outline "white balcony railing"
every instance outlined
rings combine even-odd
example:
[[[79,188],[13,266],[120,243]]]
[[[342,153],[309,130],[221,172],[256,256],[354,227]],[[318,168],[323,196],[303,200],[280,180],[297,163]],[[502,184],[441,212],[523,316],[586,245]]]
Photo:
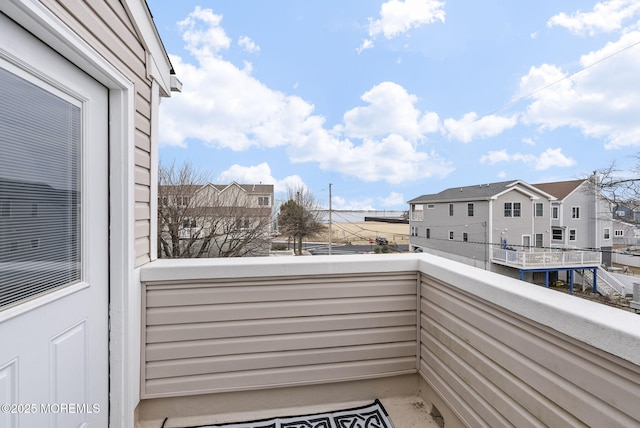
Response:
[[[517,251],[508,249],[494,248],[492,252],[492,261],[495,263],[526,269],[564,267],[599,266],[601,262],[601,253],[593,251],[563,250],[542,251],[535,249],[528,251]]]
[[[186,260],[159,260],[140,269],[143,284],[142,373],[142,401],[138,410],[141,418],[152,408],[161,408],[164,416],[191,408],[188,400],[205,394],[208,409],[224,408],[226,401],[216,408],[216,396],[237,402],[245,393],[253,403],[256,391],[267,390],[270,398],[281,395],[288,404],[304,386],[335,384],[343,391],[358,381],[416,376],[424,386],[424,402],[446,404],[452,426],[640,426],[640,317],[634,314],[427,254],[397,255],[327,256],[276,258]]]

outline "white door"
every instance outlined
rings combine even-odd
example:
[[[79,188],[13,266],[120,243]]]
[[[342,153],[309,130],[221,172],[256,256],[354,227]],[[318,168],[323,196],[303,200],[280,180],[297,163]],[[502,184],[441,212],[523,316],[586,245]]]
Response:
[[[108,421],[108,90],[0,13],[0,189],[0,427],[107,427]]]

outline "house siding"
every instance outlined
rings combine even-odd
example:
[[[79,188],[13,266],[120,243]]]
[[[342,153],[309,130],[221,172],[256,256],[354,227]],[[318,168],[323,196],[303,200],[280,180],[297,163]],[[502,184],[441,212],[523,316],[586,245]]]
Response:
[[[142,398],[164,397],[331,382],[389,376],[416,372],[417,339],[416,272],[289,277],[213,279],[204,282],[156,281],[144,283],[145,325],[143,329],[143,385]]]
[[[119,0],[80,2],[73,0],[43,1],[43,3],[75,32],[134,83],[136,93],[134,98],[135,108],[135,189],[132,204],[135,204],[135,242],[136,266],[140,266],[150,261],[150,221],[151,115],[151,80],[147,77],[146,60],[147,54],[126,11]]]
[[[457,410],[458,416],[469,426],[600,426],[615,427],[636,426],[640,417],[640,413],[636,403],[640,374],[636,365],[597,349],[586,347],[584,343],[484,300],[442,281],[423,274],[421,281],[421,332],[420,373],[428,384],[450,405]]]

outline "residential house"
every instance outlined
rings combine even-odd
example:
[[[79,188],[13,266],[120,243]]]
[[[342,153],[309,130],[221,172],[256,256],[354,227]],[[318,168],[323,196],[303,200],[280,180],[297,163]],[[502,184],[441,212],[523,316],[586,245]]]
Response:
[[[628,223],[615,218],[612,220],[612,246],[614,251],[619,250],[625,251],[631,247],[638,245],[638,229],[635,224]]]
[[[635,314],[558,293],[436,256],[421,254],[174,260],[156,260],[157,152],[158,102],[179,87],[144,0],[69,1],[7,0],[0,2],[0,177],[14,182],[47,185],[71,196],[62,210],[77,237],[57,246],[69,255],[60,262],[73,270],[66,283],[14,302],[6,299],[23,289],[9,277],[0,282],[0,427],[135,427],[186,426],[304,412],[316,412],[380,397],[396,423],[404,414],[392,411],[397,400],[409,397],[408,408],[418,412],[416,421],[396,428],[416,427],[434,414],[443,417],[446,426],[638,426],[640,422],[640,320]],[[512,218],[527,200],[531,205],[546,195],[523,184],[509,199]],[[17,264],[36,281],[46,265],[36,260],[1,260],[0,271],[11,271]],[[36,208],[24,203],[16,213],[28,224]],[[0,211],[11,216],[13,203],[1,202]]]
[[[551,205],[551,246],[560,248],[583,249],[594,249],[602,251],[604,265],[611,265],[610,252],[612,244],[612,219],[611,208],[607,201],[595,192],[590,181],[585,179],[568,181],[534,184],[535,187],[555,196],[556,200]]]
[[[412,250],[427,251],[490,270],[533,280],[543,272],[546,283],[551,268],[566,268],[570,265],[594,268],[599,264],[601,251],[611,249],[611,221],[604,217],[605,209],[602,201],[589,192],[586,180],[531,185],[520,180],[446,189],[438,194],[426,195],[410,200],[410,245]],[[556,249],[573,250],[572,256],[580,255],[580,260],[566,261],[567,253],[562,254],[562,260]],[[589,250],[585,260],[585,250]]]
[[[274,186],[262,184],[241,184],[233,182],[227,185],[214,184],[198,185],[160,185],[158,196],[158,236],[159,242],[158,257],[209,257],[232,256],[264,256],[269,254],[273,219]]]

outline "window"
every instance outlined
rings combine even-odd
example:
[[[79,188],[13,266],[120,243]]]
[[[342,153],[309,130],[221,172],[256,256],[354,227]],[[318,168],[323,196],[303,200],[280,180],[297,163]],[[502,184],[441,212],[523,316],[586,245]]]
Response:
[[[449,240],[453,240],[454,238],[454,233],[453,231],[449,231]]]
[[[21,269],[6,269],[1,275],[0,309],[60,287],[76,283],[82,279],[82,247],[84,226],[81,221],[84,210],[82,189],[84,188],[82,180],[83,155],[82,151],[83,115],[82,104],[71,97],[56,94],[44,83],[35,78],[31,82],[0,66],[0,85],[2,92],[0,99],[0,118],[3,148],[19,148],[19,150],[1,150],[0,161],[2,188],[0,199],[0,260],[8,266],[20,264]],[[21,195],[26,202],[19,206],[4,195]],[[4,221],[6,217],[11,217],[11,222]]]
[[[610,240],[610,228],[604,228],[603,231],[604,232],[603,235],[604,239],[608,240],[609,238]]]
[[[535,217],[542,217],[544,214],[544,210],[543,212],[544,207],[543,203],[535,203]]]
[[[261,206],[269,206],[270,204],[270,197],[266,196],[260,196],[262,197],[258,197],[258,205]]]
[[[463,232],[463,242],[468,242],[468,234],[467,232]]]
[[[558,219],[559,217],[559,207],[555,206],[553,207],[552,208],[552,218],[554,219]]]
[[[183,228],[193,228],[197,227],[197,223],[195,219],[188,219],[188,218],[183,220]]]
[[[433,209],[435,208],[435,204],[428,204],[427,207],[427,209]]]
[[[427,239],[430,239],[431,238],[430,233],[430,229],[428,228],[427,227],[425,235]]]
[[[576,229],[570,229],[569,232],[569,241],[575,241],[576,239],[576,233],[577,233]]]
[[[418,235],[418,227],[414,226],[411,226],[411,236],[413,237],[417,237]]]
[[[624,235],[624,231],[622,230],[615,230],[614,232],[614,236],[617,237],[623,237]]]
[[[453,216],[454,214],[454,204],[450,203],[452,204],[449,204],[449,216]]]
[[[571,218],[574,219],[579,219],[580,217],[580,207],[572,207],[572,214]]]
[[[535,234],[535,247],[539,248],[543,247],[543,234],[539,233],[537,234]]]
[[[520,217],[521,215],[521,203],[517,202],[505,202],[504,205],[504,216],[507,217]]]
[[[552,239],[555,240],[563,240],[563,230],[559,228],[553,228],[552,231]]]
[[[474,216],[474,203],[468,203],[467,206],[468,212],[468,216],[470,217]]]

